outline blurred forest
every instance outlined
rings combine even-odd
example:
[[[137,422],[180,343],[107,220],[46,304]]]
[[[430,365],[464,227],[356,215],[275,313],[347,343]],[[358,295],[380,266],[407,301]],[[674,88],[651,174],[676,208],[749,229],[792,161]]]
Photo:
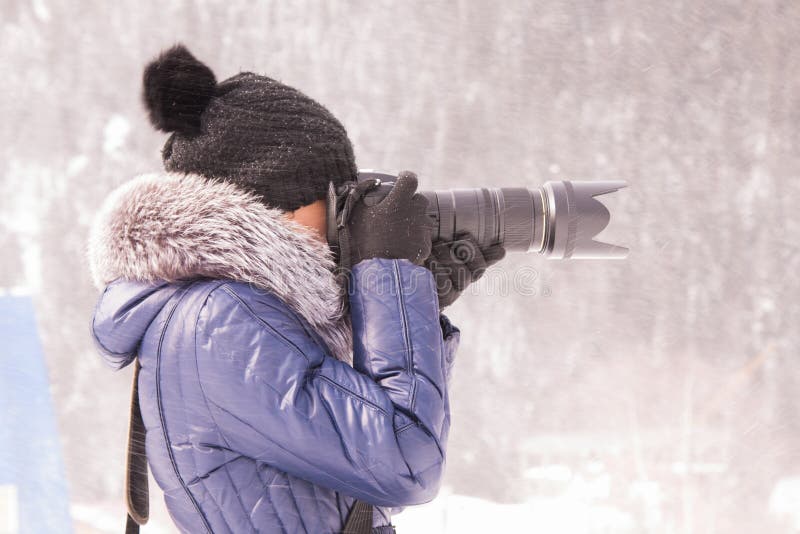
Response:
[[[111,519],[123,518],[122,485],[131,368],[115,374],[103,365],[92,345],[88,325],[98,293],[91,283],[84,251],[88,227],[106,193],[139,173],[161,169],[160,148],[166,138],[150,126],[140,101],[142,67],[161,50],[180,40],[221,79],[247,69],[282,80],[325,104],[348,128],[361,168],[415,170],[424,189],[487,186],[537,186],[552,179],[627,180],[631,186],[607,199],[614,218],[604,237],[632,248],[628,260],[558,262],[531,255],[511,255],[447,312],[463,333],[451,394],[452,424],[445,486],[453,493],[501,503],[567,498],[584,506],[614,511],[614,532],[794,532],[800,525],[800,240],[800,3],[777,1],[626,2],[344,1],[252,2],[0,0],[0,52],[5,80],[0,91],[0,287],[27,287],[33,294],[49,367],[77,530],[96,532],[79,517],[86,507],[106,506]]]

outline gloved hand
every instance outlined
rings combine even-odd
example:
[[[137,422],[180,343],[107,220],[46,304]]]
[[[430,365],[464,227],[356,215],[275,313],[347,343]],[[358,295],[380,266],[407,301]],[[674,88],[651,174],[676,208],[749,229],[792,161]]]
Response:
[[[428,202],[423,195],[415,193],[418,184],[416,174],[406,171],[399,174],[394,186],[385,198],[373,206],[366,206],[362,200],[365,194],[376,185],[375,179],[348,185],[336,198],[337,211],[336,220],[338,235],[339,268],[347,270],[363,260],[373,258],[406,259],[420,266],[431,252],[431,236],[435,223],[426,213]]]
[[[441,241],[433,243],[431,253],[424,265],[433,273],[437,288],[440,311],[454,302],[471,283],[477,281],[489,267],[504,258],[505,250],[501,244],[494,245],[481,249],[472,235],[468,233],[456,234],[453,242]]]

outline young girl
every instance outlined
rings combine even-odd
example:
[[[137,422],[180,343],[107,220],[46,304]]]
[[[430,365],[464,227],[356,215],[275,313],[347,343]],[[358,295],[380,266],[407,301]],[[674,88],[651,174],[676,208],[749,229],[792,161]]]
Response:
[[[217,84],[213,72],[178,44],[148,65],[144,77],[144,100],[154,126],[171,134],[162,153],[167,172],[141,176],[121,186],[107,198],[91,231],[89,252],[93,278],[102,292],[92,320],[92,333],[106,360],[117,370],[139,359],[138,394],[146,435],[146,457],[178,529],[192,533],[303,532],[340,533],[357,499],[372,505],[372,532],[393,532],[389,516],[400,507],[428,502],[437,494],[443,475],[449,423],[448,379],[460,333],[440,313],[436,284],[424,263],[431,250],[431,224],[413,174],[401,174],[392,192],[375,207],[356,202],[344,228],[352,242],[347,294],[333,275],[335,265],[325,239],[325,196],[330,181],[337,187],[356,179],[356,165],[345,129],[325,108],[298,91],[269,78],[244,72]]]

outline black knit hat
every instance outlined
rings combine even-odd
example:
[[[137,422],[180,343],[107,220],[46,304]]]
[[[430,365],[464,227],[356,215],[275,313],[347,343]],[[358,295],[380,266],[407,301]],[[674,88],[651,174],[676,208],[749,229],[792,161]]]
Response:
[[[270,78],[245,71],[217,84],[213,72],[198,60],[182,45],[178,44],[160,55],[145,68],[143,99],[156,129],[172,133],[162,152],[165,168],[170,171],[194,173],[210,178],[233,182],[260,196],[266,204],[289,211],[325,197],[329,180],[336,185],[355,179],[357,171],[351,143],[343,126],[326,108],[299,91]]]

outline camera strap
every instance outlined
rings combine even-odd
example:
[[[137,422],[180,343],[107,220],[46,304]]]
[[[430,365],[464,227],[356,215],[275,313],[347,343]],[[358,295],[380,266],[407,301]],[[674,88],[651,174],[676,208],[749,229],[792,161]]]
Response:
[[[140,525],[146,524],[149,518],[149,502],[148,467],[145,450],[145,439],[146,433],[141,414],[138,392],[138,379],[141,366],[137,357],[134,362],[134,366],[127,451],[125,490],[125,496],[127,508],[126,534],[138,534]]]
[[[376,179],[371,179],[358,182],[348,182],[336,188],[330,181],[327,196],[327,240],[337,265],[337,271],[346,273],[352,268],[350,255],[352,244],[348,224],[354,207],[370,190],[380,185],[380,181]]]
[[[360,500],[356,500],[348,516],[348,519],[341,534],[372,534],[373,506]]]

